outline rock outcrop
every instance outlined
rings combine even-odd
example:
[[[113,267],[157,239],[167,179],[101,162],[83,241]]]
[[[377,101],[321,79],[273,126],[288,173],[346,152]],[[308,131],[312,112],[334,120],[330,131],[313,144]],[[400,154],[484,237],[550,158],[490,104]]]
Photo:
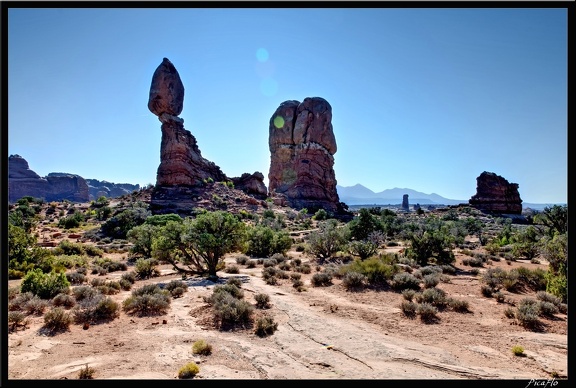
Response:
[[[96,200],[102,196],[109,198],[114,198],[119,197],[130,194],[135,191],[140,190],[140,184],[119,183],[115,183],[106,181],[100,181],[96,179],[85,179],[88,185],[89,191],[89,200]]]
[[[41,177],[29,168],[28,162],[24,158],[19,155],[10,155],[8,161],[8,199],[11,204],[25,196],[31,196],[35,198],[41,198],[47,201],[55,201],[68,200],[74,202],[87,202],[89,199],[89,192],[88,185],[85,179],[75,174],[61,173],[51,173],[45,177]]]
[[[269,147],[271,154],[271,160],[269,174],[269,194],[273,196],[278,194],[285,197],[289,206],[298,209],[306,208],[310,210],[322,209],[335,213],[343,212],[336,188],[336,182],[333,166],[337,147],[332,125],[332,109],[330,105],[325,99],[318,97],[304,98],[302,103],[295,100],[285,101],[279,106],[272,116],[269,123]]]
[[[263,200],[267,198],[268,194],[268,190],[264,183],[264,175],[258,171],[252,174],[244,173],[239,177],[235,177],[231,178],[235,188],[241,190],[247,194],[259,199]]]
[[[477,177],[477,191],[475,195],[470,198],[469,203],[471,206],[486,213],[493,214],[522,214],[522,201],[520,197],[518,189],[519,185],[516,183],[510,183],[504,178],[492,172],[488,172],[484,171],[481,175]]]
[[[184,87],[177,71],[173,64],[165,57],[153,74],[149,96],[148,107],[151,112],[157,116],[161,122],[162,137],[160,155],[160,164],[158,168],[156,186],[163,187],[186,186],[195,186],[208,179],[215,181],[226,181],[227,177],[216,164],[202,157],[195,138],[189,131],[184,128],[184,120],[178,116],[183,110]]]

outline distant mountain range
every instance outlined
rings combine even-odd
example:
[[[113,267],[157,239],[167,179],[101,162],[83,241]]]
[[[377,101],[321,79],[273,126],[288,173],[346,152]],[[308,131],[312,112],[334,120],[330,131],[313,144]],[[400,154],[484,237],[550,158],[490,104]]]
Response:
[[[357,205],[401,205],[404,194],[408,194],[408,201],[411,208],[414,204],[426,205],[457,205],[463,203],[467,204],[469,199],[457,200],[459,199],[448,199],[434,193],[428,194],[405,188],[397,188],[389,189],[376,193],[360,184],[352,186],[343,186],[337,185],[336,187],[340,200],[350,206]],[[529,208],[540,211],[556,204],[548,204],[522,203],[524,209]]]
[[[338,185],[336,188],[341,201],[349,205],[401,205],[404,194],[408,194],[408,201],[410,206],[417,204],[424,205],[456,205],[462,203],[468,203],[468,199],[464,200],[448,199],[434,193],[428,194],[405,188],[397,188],[389,189],[376,193],[360,184],[346,187]]]

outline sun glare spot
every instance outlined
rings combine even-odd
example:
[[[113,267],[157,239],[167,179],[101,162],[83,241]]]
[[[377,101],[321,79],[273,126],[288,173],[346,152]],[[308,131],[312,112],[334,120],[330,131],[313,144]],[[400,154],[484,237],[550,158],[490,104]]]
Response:
[[[263,48],[259,48],[256,52],[256,56],[259,62],[264,62],[268,60],[269,56],[269,54],[267,50]]]
[[[274,96],[276,93],[278,88],[278,84],[277,83],[274,79],[270,78],[266,78],[261,81],[260,86],[261,91],[264,95],[269,96]]]
[[[278,129],[283,127],[285,122],[282,116],[276,116],[273,122],[276,128],[278,128]]]

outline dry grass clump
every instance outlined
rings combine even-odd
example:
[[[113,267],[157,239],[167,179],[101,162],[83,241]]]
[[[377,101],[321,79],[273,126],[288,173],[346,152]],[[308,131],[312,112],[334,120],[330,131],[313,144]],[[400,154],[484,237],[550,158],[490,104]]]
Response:
[[[212,350],[212,345],[202,339],[201,339],[194,342],[192,349],[193,354],[207,355],[211,354]]]

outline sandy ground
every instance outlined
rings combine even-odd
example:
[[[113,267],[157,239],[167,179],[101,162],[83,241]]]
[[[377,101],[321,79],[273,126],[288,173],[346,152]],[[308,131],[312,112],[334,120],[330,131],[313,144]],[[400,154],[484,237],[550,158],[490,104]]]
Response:
[[[316,270],[315,263],[311,274],[302,275],[306,290],[298,292],[290,279],[282,279],[278,285],[267,285],[262,278],[262,264],[252,269],[240,264],[240,274],[219,273],[223,280],[234,275],[241,278],[245,299],[255,304],[254,295],[263,292],[270,296],[271,308],[255,312],[272,316],[279,327],[273,335],[258,337],[251,327],[224,332],[210,324],[211,311],[202,297],[210,295],[215,284],[199,278],[187,278],[188,289],[182,297],[173,299],[168,314],[154,317],[137,317],[121,312],[118,319],[86,328],[73,323],[68,331],[49,336],[42,328],[43,317],[31,317],[26,328],[8,334],[8,386],[12,380],[78,379],[79,371],[87,366],[95,370],[94,379],[178,379],[178,370],[192,360],[201,368],[195,380],[236,379],[378,379],[387,380],[430,379],[519,380],[523,388],[531,379],[562,379],[568,376],[567,315],[558,313],[553,319],[543,319],[544,332],[532,332],[518,325],[504,315],[504,310],[512,305],[481,296],[480,276],[467,272],[470,268],[461,264],[461,256],[455,264],[461,271],[437,286],[452,296],[469,302],[470,312],[440,311],[436,323],[424,323],[418,317],[411,319],[404,316],[399,307],[403,299],[402,294],[389,290],[347,291],[336,278],[330,287],[313,287],[309,281]],[[165,283],[182,277],[164,266],[159,277],[136,282],[133,289],[148,282]],[[212,354],[204,356],[192,354],[192,344],[201,338],[212,345]],[[507,269],[522,265],[534,268],[539,264],[500,261],[492,264]],[[508,300],[512,302],[533,294],[505,292]],[[515,344],[525,348],[525,356],[515,356],[511,350]],[[111,297],[120,302],[127,298],[131,291],[123,291]],[[122,272],[113,272],[105,276],[110,279],[120,278]],[[235,265],[234,255],[225,260]]]

